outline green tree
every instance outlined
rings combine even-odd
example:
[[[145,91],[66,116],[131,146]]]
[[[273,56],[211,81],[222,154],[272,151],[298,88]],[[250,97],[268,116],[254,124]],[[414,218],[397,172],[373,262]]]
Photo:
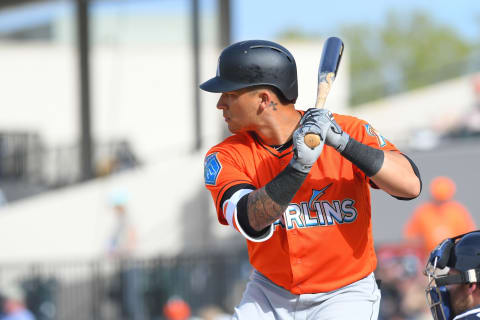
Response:
[[[351,63],[351,85],[353,89],[350,102],[354,105],[391,94],[413,89],[458,76],[469,72],[470,61],[475,45],[462,37],[454,29],[437,23],[427,13],[419,12],[399,14],[392,11],[388,15],[385,23],[379,27],[371,26],[364,27],[358,26],[343,27],[341,33],[351,47],[350,51]]]
[[[436,22],[426,12],[405,12],[401,13],[390,11],[387,16],[384,23],[380,25],[364,24],[357,24],[341,26],[338,32],[344,41],[350,58],[351,104],[353,106],[392,94],[417,88],[464,74],[480,69],[480,65],[476,59],[474,54],[479,47],[479,43],[473,43],[464,38],[454,29]],[[283,39],[305,39],[309,37],[295,29],[295,32],[284,32],[279,36]],[[310,39],[319,39],[320,35],[310,35]]]

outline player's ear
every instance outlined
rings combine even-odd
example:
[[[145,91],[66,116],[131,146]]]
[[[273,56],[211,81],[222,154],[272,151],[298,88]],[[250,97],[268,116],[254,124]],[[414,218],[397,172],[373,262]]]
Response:
[[[469,292],[476,292],[476,294],[480,296],[480,288],[479,283],[470,283],[468,288]]]
[[[478,299],[480,299],[480,288],[479,283],[470,283],[468,286],[467,290],[468,294],[470,294],[474,296]]]
[[[261,112],[267,108],[270,104],[272,100],[273,97],[271,92],[270,91],[265,89],[262,89],[257,91],[257,95],[259,103],[259,112]]]

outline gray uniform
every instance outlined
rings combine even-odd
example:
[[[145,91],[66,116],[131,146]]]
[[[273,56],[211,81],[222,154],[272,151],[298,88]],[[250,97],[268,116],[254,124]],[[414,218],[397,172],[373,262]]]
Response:
[[[312,319],[325,320],[374,320],[378,318],[380,299],[381,295],[375,280],[373,273],[362,279],[344,287],[330,292],[311,294],[293,294],[283,288],[278,286],[254,269],[240,303],[235,309],[233,319],[244,320],[257,319],[308,320]]]

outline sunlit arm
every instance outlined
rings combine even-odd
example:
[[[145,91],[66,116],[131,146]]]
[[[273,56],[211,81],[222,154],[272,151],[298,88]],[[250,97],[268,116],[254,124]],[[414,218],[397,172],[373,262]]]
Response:
[[[371,177],[372,181],[380,188],[391,195],[404,198],[415,198],[420,194],[421,188],[420,180],[415,173],[410,163],[404,155],[394,151],[384,151],[384,161],[382,167],[375,175]]]

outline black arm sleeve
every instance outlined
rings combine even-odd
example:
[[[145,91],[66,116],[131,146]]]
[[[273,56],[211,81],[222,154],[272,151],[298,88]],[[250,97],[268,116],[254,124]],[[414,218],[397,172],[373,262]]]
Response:
[[[369,146],[361,143],[350,137],[350,138],[345,148],[341,153],[344,157],[350,161],[366,174],[366,175],[370,177],[375,175],[381,168],[383,164],[384,160],[384,153],[383,151]]]
[[[307,174],[294,169],[290,164],[282,171],[271,181],[265,186],[265,190],[268,196],[279,205],[288,205],[293,198],[305,179]]]
[[[279,205],[285,206],[289,204],[307,176],[308,174],[298,171],[289,165],[282,171],[271,181],[265,186],[265,190],[268,196]],[[247,212],[247,208],[248,194],[241,198],[237,204],[237,218],[240,225],[244,232],[253,238],[257,238],[268,231],[269,227],[259,231],[255,231],[250,225]]]

